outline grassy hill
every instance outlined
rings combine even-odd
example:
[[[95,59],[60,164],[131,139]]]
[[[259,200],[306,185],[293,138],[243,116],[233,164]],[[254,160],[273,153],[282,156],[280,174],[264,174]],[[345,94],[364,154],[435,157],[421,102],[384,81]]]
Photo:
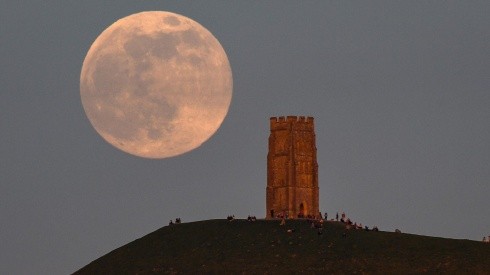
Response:
[[[345,226],[338,222],[327,222],[321,235],[304,220],[290,220],[282,227],[279,220],[259,220],[255,222],[244,220],[210,220],[166,226],[115,250],[96,260],[79,270],[74,274],[200,274],[204,273],[219,274],[288,274],[295,273],[318,274],[333,273],[338,274],[369,273],[439,273],[462,274],[490,274],[490,244],[474,241],[449,239],[388,232],[376,232],[360,230],[349,230],[344,239]],[[287,229],[296,229],[288,234]]]

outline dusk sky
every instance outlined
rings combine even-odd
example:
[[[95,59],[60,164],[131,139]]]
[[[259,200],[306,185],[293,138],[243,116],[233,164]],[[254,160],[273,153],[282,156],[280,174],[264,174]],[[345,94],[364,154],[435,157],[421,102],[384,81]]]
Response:
[[[168,224],[169,220],[179,217],[185,222],[226,218],[227,214],[246,219],[249,214],[264,218],[269,117],[292,115],[313,116],[315,120],[321,210],[332,216],[343,211],[354,221],[383,230],[449,238],[479,240],[490,233],[490,1],[119,1],[2,1],[0,5],[0,215],[0,274],[70,274],[106,253]],[[83,61],[93,41],[112,23],[128,15],[151,10],[169,11],[183,15],[200,23],[218,39],[228,56],[233,76],[233,95],[228,113],[218,131],[200,147],[183,155],[164,159],[146,159],[122,152],[105,141],[93,128],[82,107],[80,92],[80,75]]]

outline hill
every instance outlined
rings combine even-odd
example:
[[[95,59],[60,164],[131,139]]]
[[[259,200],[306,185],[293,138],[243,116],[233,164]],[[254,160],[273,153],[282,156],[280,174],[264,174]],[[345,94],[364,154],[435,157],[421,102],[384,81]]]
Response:
[[[96,260],[79,270],[74,274],[167,274],[238,273],[245,274],[338,273],[342,274],[361,273],[421,273],[490,274],[490,244],[467,240],[458,240],[379,231],[349,230],[344,238],[345,226],[339,222],[327,222],[321,235],[305,220],[289,220],[282,227],[279,220],[259,220],[252,222],[245,220],[210,220],[166,226],[123,246]],[[295,229],[289,234],[287,229]]]

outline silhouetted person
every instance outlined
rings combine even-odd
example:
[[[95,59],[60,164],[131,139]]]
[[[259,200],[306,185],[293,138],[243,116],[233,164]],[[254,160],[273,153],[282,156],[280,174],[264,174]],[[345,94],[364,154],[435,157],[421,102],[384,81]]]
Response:
[[[336,221],[339,221],[339,216],[337,211],[336,216]]]
[[[169,225],[173,225],[173,221],[171,220],[170,219]]]
[[[324,217],[325,220],[329,219],[327,217],[327,214],[328,216],[327,212],[325,212]]]

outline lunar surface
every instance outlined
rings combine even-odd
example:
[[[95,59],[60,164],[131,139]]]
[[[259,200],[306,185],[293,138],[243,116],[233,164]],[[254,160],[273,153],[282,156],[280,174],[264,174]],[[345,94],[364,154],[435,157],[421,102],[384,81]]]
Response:
[[[134,14],[119,20],[104,30],[91,46],[84,60],[80,78],[80,90],[82,103],[87,116],[95,129],[107,142],[128,153],[145,158],[166,158],[182,154],[198,147],[212,136],[220,126],[226,115],[232,98],[232,74],[227,56],[217,39],[206,29],[198,23],[184,16],[168,12],[152,11]]]

